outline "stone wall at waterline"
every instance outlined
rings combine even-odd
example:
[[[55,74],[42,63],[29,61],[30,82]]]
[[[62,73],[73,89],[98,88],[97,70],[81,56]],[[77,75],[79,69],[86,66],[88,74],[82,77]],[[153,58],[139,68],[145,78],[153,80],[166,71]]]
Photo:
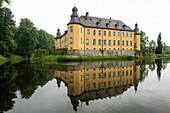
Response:
[[[121,55],[130,55],[134,56],[135,55],[135,51],[131,50],[102,50],[104,51],[100,50],[67,50],[67,55],[80,56],[106,56]]]

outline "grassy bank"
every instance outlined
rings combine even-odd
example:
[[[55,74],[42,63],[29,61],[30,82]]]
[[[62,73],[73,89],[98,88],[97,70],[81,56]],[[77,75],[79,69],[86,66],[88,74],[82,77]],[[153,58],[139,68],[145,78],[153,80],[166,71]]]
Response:
[[[7,62],[7,58],[6,58],[1,55],[0,56],[0,66],[6,62]]]
[[[132,60],[136,58],[133,56],[128,55],[114,56],[72,56],[62,55],[64,56],[58,55],[48,55],[50,56],[46,56],[42,58],[33,58],[33,56],[30,60],[33,62],[40,61],[44,61],[48,62],[46,61],[52,62],[50,61],[57,62],[65,62],[80,61],[88,61],[103,60]]]
[[[21,56],[13,54],[9,55],[9,57],[7,57],[9,63],[12,64],[16,64],[21,62],[25,60],[25,58]]]
[[[166,58],[170,58],[170,54],[157,54],[154,56],[141,56],[138,58],[145,58],[150,59],[154,58],[155,59]]]

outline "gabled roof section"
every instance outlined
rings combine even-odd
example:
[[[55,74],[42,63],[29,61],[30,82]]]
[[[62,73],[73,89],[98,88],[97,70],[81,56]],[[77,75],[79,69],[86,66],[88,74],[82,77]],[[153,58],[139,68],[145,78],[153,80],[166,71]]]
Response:
[[[79,20],[82,25],[86,27],[93,27],[98,28],[113,29],[122,30],[133,31],[132,29],[125,24],[120,20],[106,19],[107,18],[92,17],[90,15],[88,19],[86,19],[86,16],[82,16],[78,18],[80,19]]]

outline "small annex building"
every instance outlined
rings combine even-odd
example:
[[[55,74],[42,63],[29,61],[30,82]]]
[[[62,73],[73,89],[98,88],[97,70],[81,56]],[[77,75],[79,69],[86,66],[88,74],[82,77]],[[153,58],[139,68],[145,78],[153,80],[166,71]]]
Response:
[[[84,16],[80,16],[77,14],[78,10],[76,7],[73,7],[72,12],[71,19],[69,23],[67,25],[67,29],[62,36],[59,28],[57,31],[57,35],[55,39],[55,49],[67,49],[67,53],[68,55],[87,56],[100,56],[105,55],[103,56],[118,55],[135,55],[135,50],[140,50],[140,34],[137,22],[134,29],[132,29],[120,20],[116,20],[109,18],[110,19],[89,16],[89,15],[88,11]]]

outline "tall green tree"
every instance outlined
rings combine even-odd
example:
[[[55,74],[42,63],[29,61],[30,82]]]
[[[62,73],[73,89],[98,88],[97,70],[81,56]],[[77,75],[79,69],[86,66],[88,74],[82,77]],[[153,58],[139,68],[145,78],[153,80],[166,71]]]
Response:
[[[39,36],[38,38],[38,42],[39,42],[36,48],[38,48],[36,49],[40,48],[43,49],[41,48],[52,49],[54,47],[55,39],[54,41],[55,36],[52,35],[47,33],[45,30],[40,29],[38,32]]]
[[[148,36],[146,36],[146,33],[142,31],[139,32],[141,33],[140,40],[140,48],[144,56],[145,55],[145,51],[146,53],[148,42],[149,44]]]
[[[162,44],[161,37],[161,33],[159,33],[157,41],[157,45],[158,45],[156,48],[155,54],[162,54]]]
[[[12,31],[12,27],[15,26],[15,21],[13,19],[14,15],[13,17],[12,11],[8,8],[3,7],[5,8],[0,8],[0,54],[4,55],[5,56],[9,55],[9,53],[11,53],[15,51],[17,47],[17,45],[14,39],[14,35]]]
[[[15,39],[18,45],[18,53],[22,55],[24,55],[28,57],[32,56],[30,55],[33,54],[36,46],[38,42],[37,39],[38,35],[38,31],[36,27],[34,25],[29,19],[25,18],[23,19],[21,19],[21,21],[19,25],[18,30],[16,34]]]

